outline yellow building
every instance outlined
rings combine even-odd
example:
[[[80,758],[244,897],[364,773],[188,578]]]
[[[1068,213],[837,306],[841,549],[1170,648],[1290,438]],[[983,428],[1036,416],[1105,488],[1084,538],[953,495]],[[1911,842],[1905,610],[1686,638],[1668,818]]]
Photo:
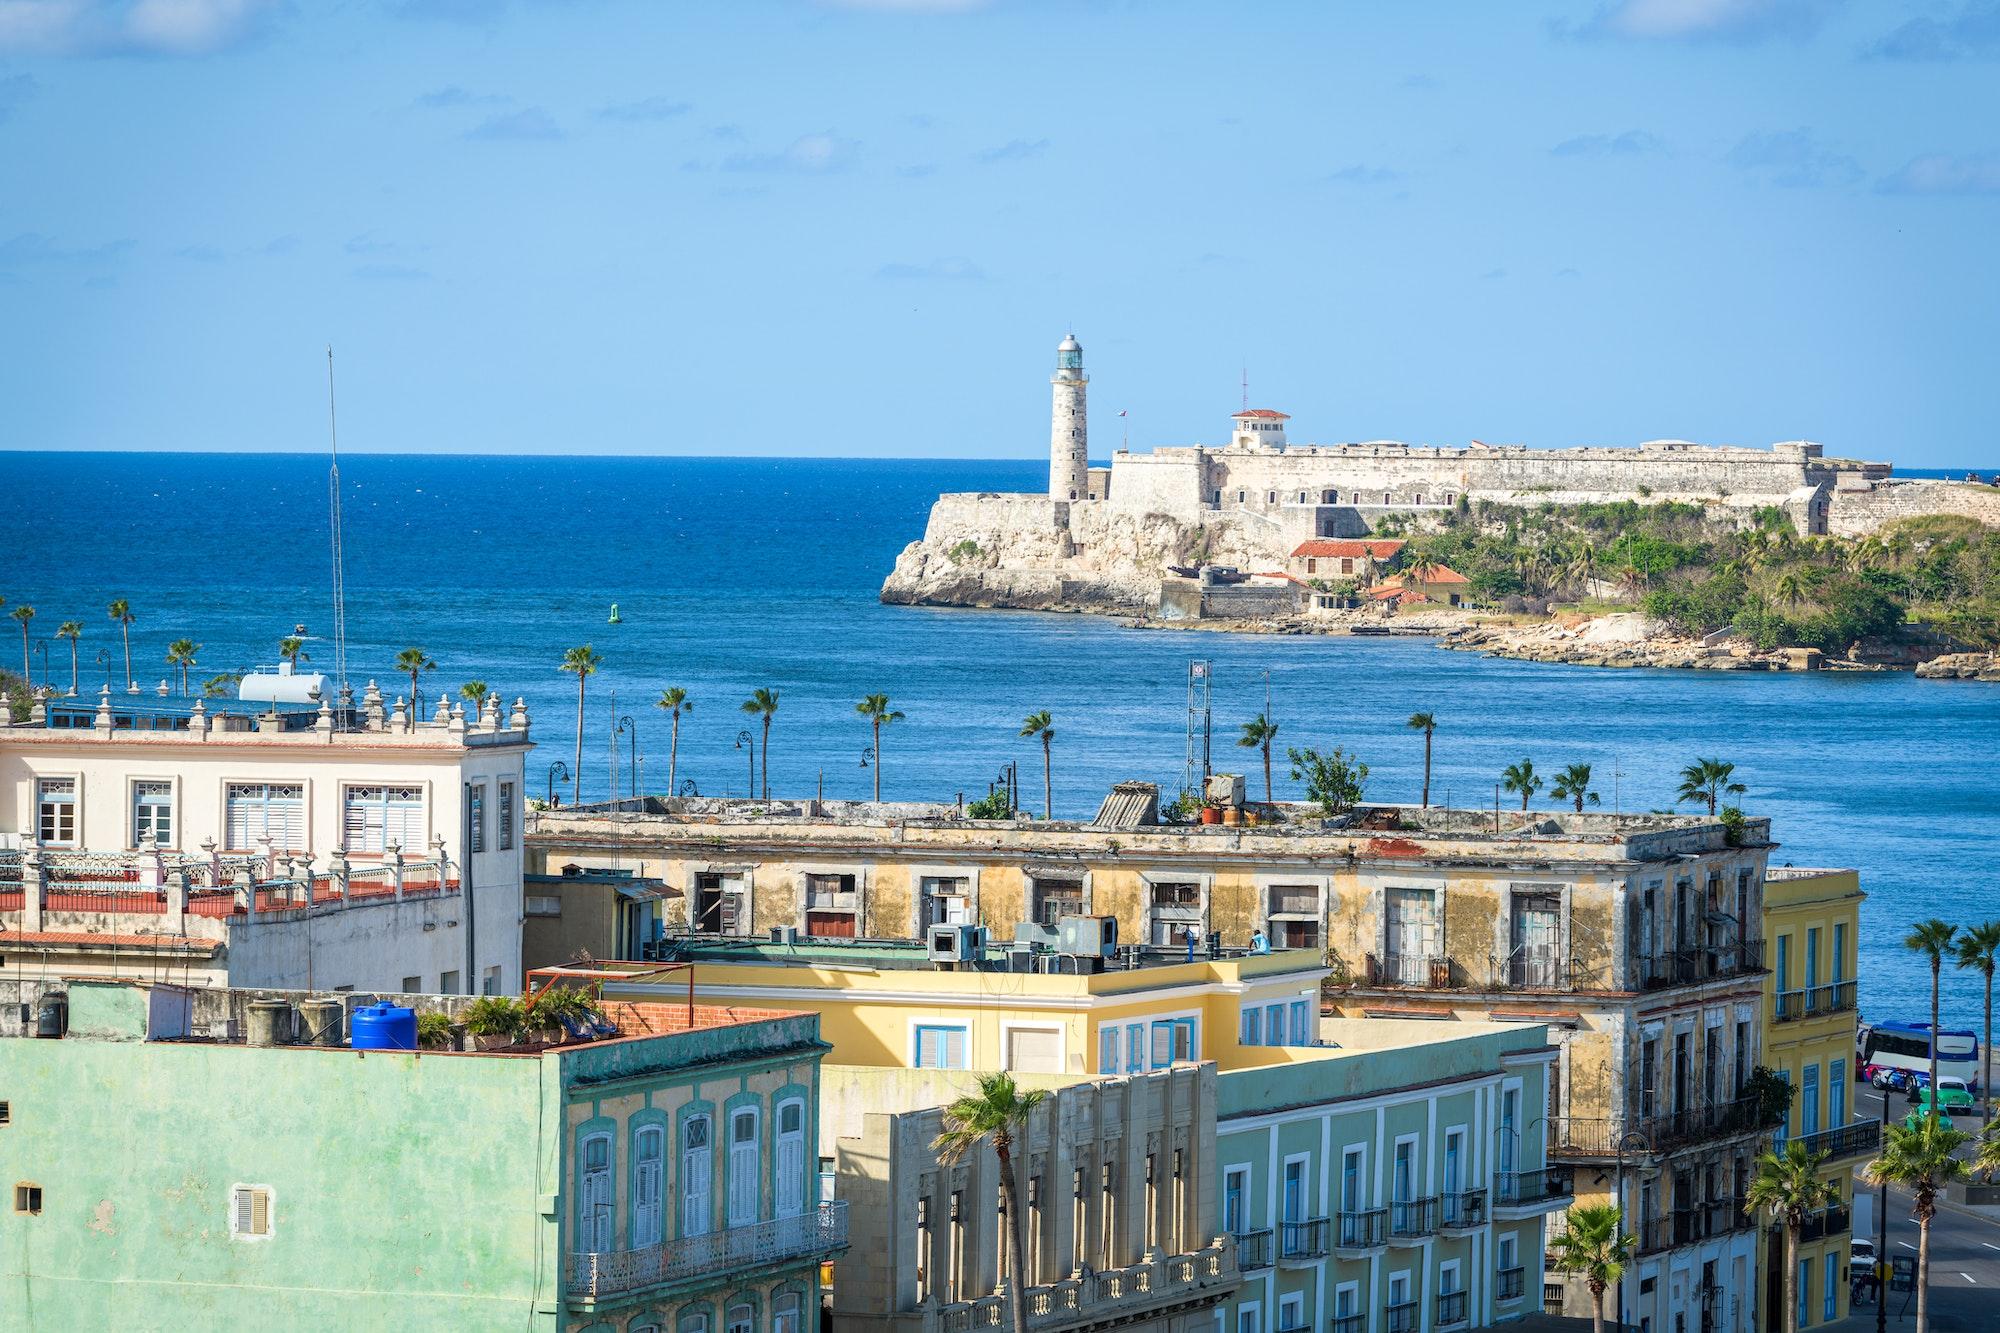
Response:
[[[1847,1266],[1854,1168],[1879,1149],[1880,1124],[1872,1119],[1855,1120],[1853,1110],[1856,1064],[1856,958],[1860,891],[1855,870],[1770,868],[1765,879],[1763,932],[1768,944],[1762,1043],[1765,1065],[1785,1076],[1794,1090],[1794,1104],[1773,1146],[1801,1140],[1813,1151],[1829,1153],[1824,1175],[1841,1189],[1840,1201],[1823,1211],[1808,1228],[1799,1252],[1799,1328],[1812,1328],[1846,1317],[1848,1310]],[[1783,1234],[1766,1227],[1761,1238],[1760,1264],[1771,1309],[1782,1299]]]

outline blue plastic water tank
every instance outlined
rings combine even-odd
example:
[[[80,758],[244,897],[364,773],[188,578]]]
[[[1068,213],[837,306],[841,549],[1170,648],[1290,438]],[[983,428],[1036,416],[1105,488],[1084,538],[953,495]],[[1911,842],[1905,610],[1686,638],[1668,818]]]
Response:
[[[357,1049],[413,1050],[417,1048],[416,1012],[410,1008],[384,1003],[359,1008],[353,1013],[350,1026],[352,1048]]]

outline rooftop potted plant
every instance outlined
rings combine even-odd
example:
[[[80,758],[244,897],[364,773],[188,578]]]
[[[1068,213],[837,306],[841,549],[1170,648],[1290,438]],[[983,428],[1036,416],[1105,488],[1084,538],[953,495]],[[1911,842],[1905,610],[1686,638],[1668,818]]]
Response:
[[[458,1029],[448,1014],[434,1010],[422,1010],[417,1015],[417,1033],[419,1048],[427,1050],[449,1050],[458,1044]]]
[[[471,1050],[490,1050],[513,1044],[525,1030],[525,1015],[521,1002],[510,996],[482,996],[467,1006],[464,1015],[464,1024]]]

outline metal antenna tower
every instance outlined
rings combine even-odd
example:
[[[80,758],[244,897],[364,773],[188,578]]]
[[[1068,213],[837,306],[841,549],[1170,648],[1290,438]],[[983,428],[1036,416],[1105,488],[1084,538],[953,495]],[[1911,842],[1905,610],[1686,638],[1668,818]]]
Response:
[[[333,350],[329,344],[327,351],[331,464],[329,473],[330,527],[332,579],[334,658],[332,666],[342,724],[353,702],[347,672],[346,648],[343,528],[337,442],[337,420],[335,408]]]
[[[1210,774],[1210,751],[1211,729],[1210,690],[1212,661],[1198,658],[1189,663],[1186,727],[1186,754],[1181,783],[1182,789],[1194,789]]]

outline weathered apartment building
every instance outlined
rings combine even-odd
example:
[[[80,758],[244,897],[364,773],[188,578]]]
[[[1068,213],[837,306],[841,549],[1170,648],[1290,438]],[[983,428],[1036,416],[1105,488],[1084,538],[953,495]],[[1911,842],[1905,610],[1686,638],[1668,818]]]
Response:
[[[398,992],[505,993],[520,989],[525,754],[532,748],[525,705],[504,711],[496,696],[471,713],[443,704],[428,721],[409,717],[399,699],[391,710],[371,683],[360,705],[337,711],[327,699],[190,699],[138,693],[38,699],[25,722],[14,724],[0,699],[0,985],[59,975],[172,977],[194,985],[300,986]]]
[[[1162,825],[1148,796],[1135,786],[1114,794],[1094,822],[973,821],[950,808],[655,802],[645,812],[541,814],[530,831],[530,859],[540,868],[622,866],[684,894],[667,928],[729,935],[912,938],[939,921],[984,924],[997,939],[1075,913],[1115,917],[1123,940],[1168,947],[1264,935],[1273,946],[1321,950],[1330,969],[1324,1010],[1335,1016],[1547,1024],[1558,1052],[1541,1109],[1552,1159],[1576,1168],[1579,1195],[1618,1195],[1639,1241],[1639,1257],[1624,1285],[1624,1318],[1630,1323],[1748,1331],[1755,1316],[1756,1233],[1740,1204],[1766,1124],[1750,1091],[1760,1052],[1764,952],[1760,929],[1770,821],[1750,818],[1734,828],[1710,817],[1366,808],[1330,822],[1303,808],[1283,807],[1280,823],[1251,826]],[[1547,1294],[1582,1313],[1582,1290]]]

